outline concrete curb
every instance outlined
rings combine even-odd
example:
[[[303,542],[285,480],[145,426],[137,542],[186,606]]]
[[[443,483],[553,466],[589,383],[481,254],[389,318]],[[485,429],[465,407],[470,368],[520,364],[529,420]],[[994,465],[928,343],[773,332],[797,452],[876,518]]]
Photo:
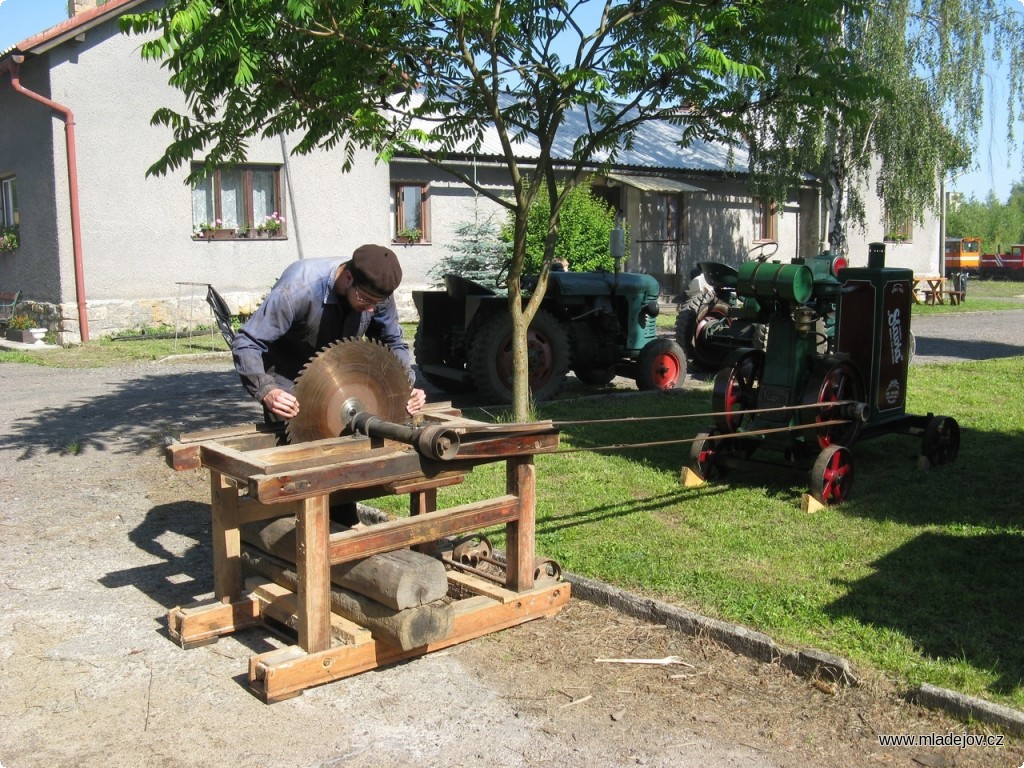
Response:
[[[605,606],[636,618],[665,626],[685,634],[713,639],[736,653],[767,663],[777,663],[799,675],[813,679],[824,679],[846,685],[856,685],[858,681],[846,659],[815,649],[787,650],[767,636],[739,625],[709,618],[675,606],[646,598],[641,598],[609,585],[564,571],[563,578],[572,584],[574,597]],[[1024,736],[1024,713],[1010,708],[928,684],[922,684],[908,694],[908,698],[922,706],[943,711],[966,722],[971,721],[993,725],[1014,736]]]
[[[941,709],[965,721],[975,721],[997,726],[1009,734],[1016,736],[1024,736],[1024,713],[1007,707],[938,687],[923,682],[908,696],[912,701],[928,708]]]
[[[858,682],[846,659],[813,649],[797,650],[784,649],[768,636],[741,626],[703,616],[681,608],[647,598],[641,598],[606,584],[563,571],[563,577],[572,584],[574,596],[656,624],[663,624],[673,630],[690,635],[710,638],[735,652],[765,663],[777,663],[797,674],[816,679],[825,679],[847,685],[854,685]]]

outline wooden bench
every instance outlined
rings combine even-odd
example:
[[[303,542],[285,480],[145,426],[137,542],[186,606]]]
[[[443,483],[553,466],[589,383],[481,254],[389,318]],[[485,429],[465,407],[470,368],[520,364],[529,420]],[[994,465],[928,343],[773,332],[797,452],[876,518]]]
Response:
[[[964,299],[964,291],[945,289],[925,291],[925,303],[929,305],[933,305],[937,303],[941,305],[947,303],[947,299],[950,305],[959,305]]]
[[[20,291],[2,291],[0,294],[0,323],[8,323],[13,317],[15,308],[20,298]]]

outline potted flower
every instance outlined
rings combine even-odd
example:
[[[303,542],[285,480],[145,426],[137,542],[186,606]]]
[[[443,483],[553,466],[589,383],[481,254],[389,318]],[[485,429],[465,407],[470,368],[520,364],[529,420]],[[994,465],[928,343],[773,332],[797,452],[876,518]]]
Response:
[[[217,231],[223,223],[221,219],[217,219],[212,223],[203,221],[195,225],[193,231],[193,238],[200,239],[213,239]]]
[[[403,243],[416,243],[421,241],[422,233],[420,229],[416,228],[407,228],[398,231],[396,234],[396,242]]]
[[[45,336],[45,329],[34,329],[31,320],[25,315],[18,314],[13,316],[8,323],[6,334],[8,340],[24,343],[35,343],[38,331],[42,330]]]
[[[0,254],[10,253],[16,250],[20,244],[20,238],[18,229],[14,227],[0,229]]]
[[[285,218],[275,211],[271,215],[265,216],[263,221],[257,225],[256,230],[260,235],[268,237],[277,237],[282,234],[283,226],[285,222]]]

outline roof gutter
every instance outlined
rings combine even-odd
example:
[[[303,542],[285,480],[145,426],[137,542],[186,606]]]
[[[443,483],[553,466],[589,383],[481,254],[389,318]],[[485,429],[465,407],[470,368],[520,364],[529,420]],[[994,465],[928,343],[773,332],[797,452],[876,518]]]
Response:
[[[19,66],[26,58],[20,54],[15,54],[4,62],[0,62],[0,73],[5,69],[10,73],[12,85],[15,91],[50,108],[61,115],[65,123],[71,223],[78,315],[82,343],[89,341],[89,332],[82,251],[82,247],[76,143],[75,138],[75,119],[71,109],[26,88],[20,83]]]

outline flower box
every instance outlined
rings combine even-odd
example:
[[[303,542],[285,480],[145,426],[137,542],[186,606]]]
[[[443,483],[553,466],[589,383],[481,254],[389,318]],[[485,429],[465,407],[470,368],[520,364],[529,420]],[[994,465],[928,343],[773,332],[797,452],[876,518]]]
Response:
[[[7,340],[28,344],[41,343],[47,331],[43,328],[38,328],[34,329],[7,329],[6,334]]]

